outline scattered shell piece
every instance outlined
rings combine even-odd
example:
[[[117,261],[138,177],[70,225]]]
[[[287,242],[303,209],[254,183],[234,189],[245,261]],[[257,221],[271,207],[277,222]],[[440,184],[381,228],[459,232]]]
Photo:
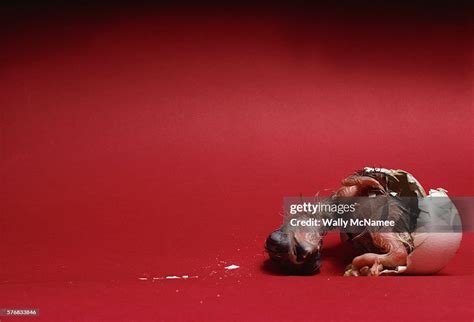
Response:
[[[198,278],[198,276],[194,276],[184,275],[180,276],[172,275],[171,276],[159,277],[153,277],[152,279],[153,281],[157,280],[161,280],[168,279],[168,280],[173,279],[194,279]],[[143,279],[146,280],[146,279],[147,278]]]
[[[233,265],[226,266],[225,269],[230,270],[232,270],[240,268],[240,266],[232,264]]]

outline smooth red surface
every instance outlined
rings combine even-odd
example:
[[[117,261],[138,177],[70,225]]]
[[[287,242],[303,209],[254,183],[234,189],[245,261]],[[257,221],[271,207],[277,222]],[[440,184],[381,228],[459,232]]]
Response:
[[[31,321],[104,320],[420,320],[473,320],[473,234],[466,234],[454,260],[436,277],[342,278],[343,267],[351,260],[349,246],[338,247],[338,235],[328,236],[320,275],[308,277],[281,276],[264,268],[263,242],[268,233],[279,226],[282,197],[292,195],[311,195],[324,188],[336,188],[343,177],[364,166],[399,168],[412,172],[426,188],[444,187],[454,196],[473,196],[472,38],[463,20],[438,17],[355,15],[348,17],[341,12],[292,12],[243,11],[118,10],[101,13],[81,11],[64,15],[40,14],[5,19],[0,54],[1,161],[0,272],[0,308],[32,307],[41,309],[41,316]],[[138,277],[162,277],[168,275],[199,276],[188,280],[139,281]],[[229,272],[222,267],[233,263],[241,267]]]

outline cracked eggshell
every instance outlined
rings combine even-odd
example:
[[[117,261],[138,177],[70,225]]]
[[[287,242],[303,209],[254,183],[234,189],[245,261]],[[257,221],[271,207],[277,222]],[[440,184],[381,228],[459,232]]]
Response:
[[[423,197],[420,204],[420,209],[424,210],[418,219],[419,228],[413,233],[414,243],[414,249],[407,259],[407,267],[405,271],[399,273],[415,275],[435,274],[444,268],[452,259],[455,255],[460,245],[462,238],[462,232],[437,232],[432,227],[438,225],[445,226],[447,222],[456,223],[460,223],[459,215],[454,204],[450,201],[446,190],[441,188],[435,189],[430,189],[428,196],[420,183],[410,173],[400,170],[377,169],[377,171],[382,172],[392,177],[402,176],[406,176],[407,180],[411,185],[408,189],[416,192],[418,196]],[[376,171],[373,168],[365,168],[365,171],[369,172]],[[431,198],[443,197],[438,199]]]
[[[438,272],[444,268],[449,263],[456,253],[459,247],[462,237],[462,233],[456,232],[452,232],[436,233],[430,232],[428,233],[415,233],[414,238],[415,250],[407,257],[407,269],[404,273],[418,275],[433,274]]]
[[[414,241],[414,251],[407,257],[407,274],[415,274],[420,275],[437,273],[447,265],[455,255],[460,245],[462,238],[462,232],[451,231],[439,232],[429,227],[439,225],[443,226],[450,222],[453,225],[460,225],[461,223],[458,211],[452,202],[448,197],[446,190],[439,188],[435,190],[431,189],[428,196],[419,202],[419,206],[422,211],[419,218],[419,222],[420,226],[413,235]]]

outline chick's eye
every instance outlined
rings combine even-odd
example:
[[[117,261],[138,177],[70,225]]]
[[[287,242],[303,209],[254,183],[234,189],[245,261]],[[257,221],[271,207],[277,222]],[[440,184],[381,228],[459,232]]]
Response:
[[[270,235],[267,239],[265,244],[267,251],[278,254],[279,253],[288,253],[289,249],[289,239],[287,234],[279,230],[277,230],[270,234]]]

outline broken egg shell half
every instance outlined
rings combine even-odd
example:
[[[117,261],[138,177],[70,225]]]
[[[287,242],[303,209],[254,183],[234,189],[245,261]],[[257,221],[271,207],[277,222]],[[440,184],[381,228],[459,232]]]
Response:
[[[403,273],[413,275],[420,275],[435,274],[441,270],[451,261],[459,247],[462,239],[462,233],[456,232],[452,232],[438,233],[431,232],[427,233],[415,233],[414,238],[415,250],[407,257],[407,270]]]

